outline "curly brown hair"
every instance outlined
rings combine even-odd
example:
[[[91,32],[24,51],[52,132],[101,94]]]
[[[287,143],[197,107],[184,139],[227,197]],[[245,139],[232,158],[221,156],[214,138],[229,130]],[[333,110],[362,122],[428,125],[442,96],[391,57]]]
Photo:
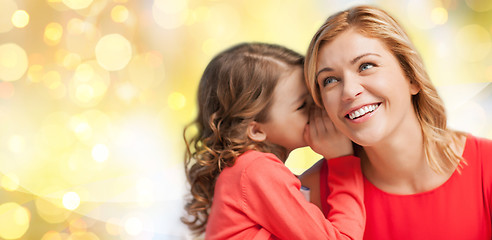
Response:
[[[185,208],[188,214],[181,219],[194,233],[199,234],[204,233],[213,199],[216,179],[222,170],[233,165],[237,157],[248,150],[254,149],[260,151],[273,153],[283,161],[287,156],[287,150],[280,146],[266,142],[256,142],[247,137],[247,126],[251,121],[264,122],[268,121],[268,113],[273,97],[273,93],[279,79],[286,74],[290,74],[296,67],[302,68],[304,60],[303,56],[287,48],[277,45],[262,43],[244,43],[232,47],[222,52],[212,59],[206,68],[200,80],[198,91],[198,116],[193,122],[186,126],[183,133],[186,144],[185,160],[184,162],[187,179],[190,185],[191,196],[187,201]],[[197,133],[188,139],[186,135],[192,127],[197,127]]]

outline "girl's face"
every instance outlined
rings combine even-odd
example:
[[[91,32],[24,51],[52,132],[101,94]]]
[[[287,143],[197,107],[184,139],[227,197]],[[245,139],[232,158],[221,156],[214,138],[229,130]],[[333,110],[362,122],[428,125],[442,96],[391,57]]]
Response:
[[[304,79],[303,72],[301,67],[296,67],[296,69],[289,74],[280,79],[277,84],[274,91],[273,103],[270,107],[269,118],[267,122],[261,123],[266,134],[266,140],[272,143],[285,147],[289,152],[297,148],[307,146],[303,138],[303,133],[308,120],[308,103],[309,95],[306,87],[304,83]]]
[[[319,85],[324,107],[336,127],[353,141],[363,146],[369,146],[386,139],[394,139],[395,133],[403,134],[407,131],[412,131],[419,126],[411,101],[411,95],[417,94],[419,90],[417,86],[410,83],[404,74],[396,58],[385,46],[380,40],[373,38],[368,38],[360,34],[353,29],[348,29],[330,42],[323,45],[320,49],[317,65],[316,81]]]

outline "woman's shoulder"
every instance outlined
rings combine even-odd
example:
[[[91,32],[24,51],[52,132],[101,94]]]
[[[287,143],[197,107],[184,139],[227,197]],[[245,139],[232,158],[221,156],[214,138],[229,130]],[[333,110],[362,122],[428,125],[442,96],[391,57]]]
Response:
[[[473,134],[469,134],[467,135],[466,136],[466,140],[465,147],[466,151],[471,152],[492,152],[492,140],[484,137],[472,135]]]
[[[476,136],[471,134],[468,134],[466,137],[467,141],[470,141],[476,144],[483,145],[490,145],[492,144],[492,140],[491,139],[480,136]]]
[[[492,168],[492,140],[482,137],[469,134],[466,137],[466,142],[462,156],[468,165],[470,164],[475,165],[478,167],[480,166],[485,169]]]

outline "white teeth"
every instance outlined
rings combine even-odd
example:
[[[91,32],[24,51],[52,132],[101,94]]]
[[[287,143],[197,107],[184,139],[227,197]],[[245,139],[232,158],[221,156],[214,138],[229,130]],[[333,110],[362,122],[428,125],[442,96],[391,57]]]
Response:
[[[366,113],[374,111],[378,106],[378,104],[372,104],[374,105],[370,105],[362,107],[359,109],[348,114],[350,119],[354,119],[361,116],[365,115]]]
[[[355,117],[360,117],[358,116],[362,115],[357,109],[355,112]],[[362,108],[361,111],[363,111]]]

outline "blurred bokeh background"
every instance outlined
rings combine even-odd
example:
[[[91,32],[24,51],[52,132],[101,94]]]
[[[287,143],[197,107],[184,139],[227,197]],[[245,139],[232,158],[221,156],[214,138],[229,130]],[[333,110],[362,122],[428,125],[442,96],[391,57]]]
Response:
[[[0,239],[31,239],[54,240],[77,239],[192,239],[184,225],[180,223],[186,187],[182,164],[184,148],[182,130],[196,115],[195,96],[200,75],[210,59],[221,50],[240,42],[258,41],[282,44],[304,54],[313,34],[328,15],[353,5],[364,3],[378,5],[392,14],[403,24],[421,52],[430,74],[446,103],[450,126],[481,136],[492,138],[492,45],[492,0],[335,1],[331,0],[24,0],[0,0]],[[298,175],[320,158],[306,147],[292,153],[286,165]]]

